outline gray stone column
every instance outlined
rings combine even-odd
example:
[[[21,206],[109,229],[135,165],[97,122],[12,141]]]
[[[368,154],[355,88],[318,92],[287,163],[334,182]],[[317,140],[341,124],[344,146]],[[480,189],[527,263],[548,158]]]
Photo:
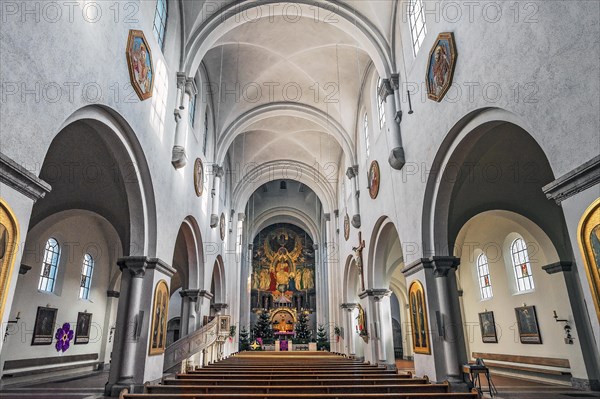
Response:
[[[182,92],[182,100],[178,108],[175,109],[174,114],[176,123],[175,140],[172,152],[172,165],[177,169],[184,167],[187,163],[187,158],[185,146],[187,140],[189,113],[189,108],[191,97],[196,95],[198,91],[195,82],[193,78],[186,78],[185,73],[177,73],[177,82],[178,94]]]
[[[442,325],[437,327],[442,331],[442,343],[444,351],[445,366],[446,378],[453,384],[463,384],[462,365],[467,362],[466,351],[464,340],[464,333],[456,277],[455,273],[460,263],[460,259],[448,256],[431,258],[436,285],[440,314],[440,320]]]
[[[214,177],[213,180],[213,187],[211,192],[212,200],[212,205],[211,207],[212,211],[210,221],[210,225],[212,229],[218,226],[220,217],[219,212],[219,201],[221,180],[224,175],[224,168],[216,164],[213,164],[213,169],[212,169]]]
[[[340,304],[340,308],[346,311],[345,323],[344,332],[344,338],[347,343],[347,352],[346,354],[350,356],[355,355],[356,352],[355,349],[353,321],[354,320],[353,311],[358,308],[358,303],[345,303],[341,305]]]
[[[388,289],[367,289],[359,295],[361,299],[368,297],[370,304],[370,308],[374,308],[373,320],[373,329],[371,339],[374,344],[375,353],[374,359],[376,359],[378,364],[382,364],[389,365],[387,357],[386,343],[392,342],[393,337],[392,336],[393,329],[391,323],[391,317],[386,320],[385,321],[382,301],[386,298],[390,296],[392,292]],[[389,300],[387,303],[387,314],[390,315],[389,304]]]
[[[549,275],[562,274],[565,282],[573,316],[573,320],[575,324],[577,332],[577,336],[588,374],[588,380],[571,378],[572,385],[578,389],[600,391],[600,380],[594,377],[600,367],[597,361],[598,357],[593,348],[597,345],[594,341],[593,335],[589,333],[592,329],[590,323],[586,310],[586,307],[577,271],[572,262],[566,261],[562,261],[542,267]]]
[[[197,324],[196,328],[200,328],[203,323],[204,316],[210,316],[210,311],[211,309],[210,302],[214,296],[211,292],[204,290],[200,290],[198,297],[199,299],[197,303],[196,313],[197,315]]]
[[[384,103],[384,105],[386,120],[388,143],[391,148],[391,152],[388,159],[389,164],[393,169],[400,170],[402,169],[405,163],[405,157],[404,150],[402,146],[401,134],[400,129],[401,113],[396,107],[396,103],[394,93],[394,87],[393,82],[397,82],[397,74],[395,80],[393,76],[391,79],[382,79],[381,85],[378,89],[379,96]]]
[[[187,336],[192,333],[196,330],[196,303],[198,299],[199,293],[199,289],[193,289],[191,290],[181,290],[180,295],[182,298],[181,321],[181,337]]]
[[[356,228],[361,228],[361,221],[359,201],[360,194],[358,178],[358,165],[353,166],[348,168],[346,174],[351,183],[352,193],[352,211],[353,215],[351,219],[352,225]]]

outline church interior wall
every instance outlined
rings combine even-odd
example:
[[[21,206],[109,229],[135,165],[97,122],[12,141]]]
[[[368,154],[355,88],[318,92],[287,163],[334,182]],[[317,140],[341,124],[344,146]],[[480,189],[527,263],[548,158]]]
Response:
[[[527,219],[513,213],[504,211],[489,211],[474,217],[463,227],[457,247],[461,262],[458,272],[459,280],[459,287],[463,292],[462,302],[465,329],[469,358],[473,352],[484,353],[495,353],[518,356],[531,356],[565,358],[569,360],[573,377],[578,378],[585,378],[586,373],[580,348],[578,344],[569,345],[564,342],[565,334],[563,323],[557,323],[553,316],[555,310],[560,319],[567,319],[572,328],[572,336],[578,341],[577,330],[573,320],[571,305],[562,274],[550,275],[541,268],[558,261],[558,255],[549,238],[539,227]],[[513,238],[521,236],[527,243],[532,274],[535,288],[533,292],[517,293],[514,287],[514,277],[509,247]],[[530,345],[520,343],[516,317],[513,308],[525,306],[535,306],[542,340],[542,344]],[[484,252],[488,259],[493,295],[492,299],[482,299],[477,276],[477,258]],[[493,311],[497,327],[498,343],[483,343],[479,326],[478,312]]]
[[[121,243],[114,229],[107,221],[96,214],[83,211],[68,211],[46,219],[33,228],[27,235],[21,263],[32,267],[28,273],[19,276],[13,303],[13,312],[20,312],[20,321],[17,329],[11,329],[2,352],[2,362],[19,359],[33,359],[59,356],[54,345],[30,346],[38,307],[49,307],[58,309],[56,320],[57,328],[68,322],[71,326],[71,330],[75,330],[78,312],[92,313],[92,323],[90,331],[90,340],[89,344],[71,345],[69,355],[97,354],[100,361],[106,360],[106,352],[110,353],[111,345],[108,341],[111,332],[105,328],[114,324],[115,315],[108,307],[107,291],[111,290],[111,277],[119,272],[115,262],[121,252]],[[55,293],[48,293],[38,290],[38,286],[46,241],[51,237],[57,239],[61,248],[61,252]],[[94,259],[95,263],[89,300],[79,299],[79,290],[81,279],[83,257],[85,253],[90,253]],[[112,320],[105,324],[107,312]]]

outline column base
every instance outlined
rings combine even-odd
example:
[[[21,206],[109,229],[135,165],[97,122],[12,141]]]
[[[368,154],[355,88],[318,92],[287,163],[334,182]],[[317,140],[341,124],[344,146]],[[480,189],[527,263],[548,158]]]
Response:
[[[361,226],[361,216],[358,214],[354,215],[353,214],[352,221],[352,225],[356,228],[360,228]]]
[[[123,380],[111,385],[108,383],[106,384],[104,392],[104,396],[113,397],[119,397],[121,392],[125,389],[130,393],[144,393],[144,384],[135,383],[132,378],[130,379]]]
[[[174,146],[172,150],[172,160],[171,162],[174,168],[177,169],[183,168],[187,163],[187,158],[185,150],[185,148],[181,146]]]
[[[405,153],[403,147],[397,147],[393,149],[392,150],[388,159],[388,161],[391,167],[396,170],[401,170],[404,166],[406,162],[405,157]]]
[[[600,381],[598,380],[593,380],[577,378],[571,378],[571,384],[574,388],[585,391],[600,391]]]

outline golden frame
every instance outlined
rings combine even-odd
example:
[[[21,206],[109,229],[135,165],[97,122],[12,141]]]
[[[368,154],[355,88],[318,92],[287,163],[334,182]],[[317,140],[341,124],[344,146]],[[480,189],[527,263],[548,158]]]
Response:
[[[344,235],[345,241],[348,241],[350,236],[350,219],[348,214],[346,212],[344,219]]]
[[[600,321],[600,265],[596,264],[594,253],[590,241],[590,237],[594,229],[600,225],[600,198],[597,198],[585,212],[579,224],[578,231],[578,242],[584,260],[586,273],[592,294],[598,320]]]
[[[127,62],[130,78],[130,82],[141,101],[147,100],[152,97],[154,84],[154,74],[155,72],[152,57],[152,53],[144,34],[142,30],[130,30],[129,33],[126,51]],[[141,40],[149,62],[150,68],[150,76],[147,89],[143,91],[136,77],[134,62],[136,60],[133,53],[136,39]]]
[[[380,167],[379,166],[378,161],[372,161],[372,162],[369,168],[368,176],[369,186],[368,186],[370,197],[375,200],[378,196],[380,187],[381,177]]]
[[[411,318],[411,323],[413,346],[414,353],[419,354],[430,355],[431,351],[427,311],[425,292],[422,283],[418,280],[416,280],[411,283],[409,290],[409,306]]]
[[[0,320],[3,320],[5,306],[7,301],[9,288],[13,273],[14,267],[16,250],[19,240],[19,230],[16,216],[12,210],[4,200],[0,197],[0,224],[4,226],[5,230],[1,233],[0,242],[5,248],[0,248],[0,252],[4,252],[0,262]]]
[[[442,32],[437,37],[429,53],[427,68],[425,79],[428,97],[429,99],[437,102],[441,102],[451,86],[457,60],[457,52],[453,32]],[[435,92],[435,87],[433,87],[431,81],[432,69],[436,67],[432,61],[438,47],[441,47],[444,52],[449,52],[446,56],[446,60],[447,80],[443,83],[439,92]],[[440,44],[440,42],[444,42],[447,44]],[[435,78],[435,72],[433,72],[434,76]]]
[[[221,241],[225,239],[226,231],[226,222],[225,215],[223,212],[220,217],[219,225],[219,229]]]
[[[194,176],[194,186],[197,197],[201,197],[203,193],[204,189],[204,167],[201,159],[197,158],[194,165],[193,178]]]
[[[164,353],[166,347],[168,308],[170,299],[168,286],[165,280],[161,280],[156,284],[152,310],[152,326],[149,338],[149,355],[160,355]]]

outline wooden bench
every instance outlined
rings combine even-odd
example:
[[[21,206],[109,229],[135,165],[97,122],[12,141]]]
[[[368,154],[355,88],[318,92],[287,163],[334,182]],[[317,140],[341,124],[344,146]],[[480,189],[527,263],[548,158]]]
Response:
[[[255,379],[267,381],[270,380],[279,380],[283,378],[288,379],[338,379],[342,378],[361,379],[374,379],[389,378],[393,376],[410,379],[410,375],[390,374],[345,374],[292,374],[288,375],[258,374],[249,375],[245,374],[178,374],[176,378],[187,379],[199,379],[203,377],[209,379],[219,380],[234,379]]]
[[[566,376],[570,375],[570,363],[568,359],[540,357],[486,353],[472,352],[473,359],[482,358],[485,362],[486,366],[493,369],[501,369],[516,370],[544,374],[560,376]],[[551,369],[546,367],[562,368],[564,370]],[[502,362],[513,363],[511,364],[497,363],[498,361]]]
[[[371,394],[392,393],[449,393],[449,385],[447,384],[427,384],[405,385],[379,385],[375,386],[353,385],[325,386],[299,386],[295,385],[285,386],[248,386],[198,385],[150,385],[145,387],[145,393],[156,394],[238,394],[242,393],[247,394],[340,394],[355,393],[361,391],[366,391]]]
[[[319,380],[317,379],[281,379],[273,380],[251,379],[233,379],[222,380],[206,379],[202,380],[196,379],[176,379],[171,378],[162,380],[164,385],[219,385],[256,386],[264,386],[295,385],[299,386],[312,385],[328,386],[343,385],[360,385],[364,386],[383,385],[405,385],[426,384],[430,381],[426,378],[416,378],[412,379],[404,378],[361,379],[346,378],[328,379]]]
[[[469,393],[383,393],[379,394],[361,393],[327,394],[244,394],[237,393],[233,394],[135,394],[121,393],[120,399],[222,399],[242,398],[247,399],[338,399],[356,398],[365,399],[456,399],[479,399],[480,397],[476,390]]]

